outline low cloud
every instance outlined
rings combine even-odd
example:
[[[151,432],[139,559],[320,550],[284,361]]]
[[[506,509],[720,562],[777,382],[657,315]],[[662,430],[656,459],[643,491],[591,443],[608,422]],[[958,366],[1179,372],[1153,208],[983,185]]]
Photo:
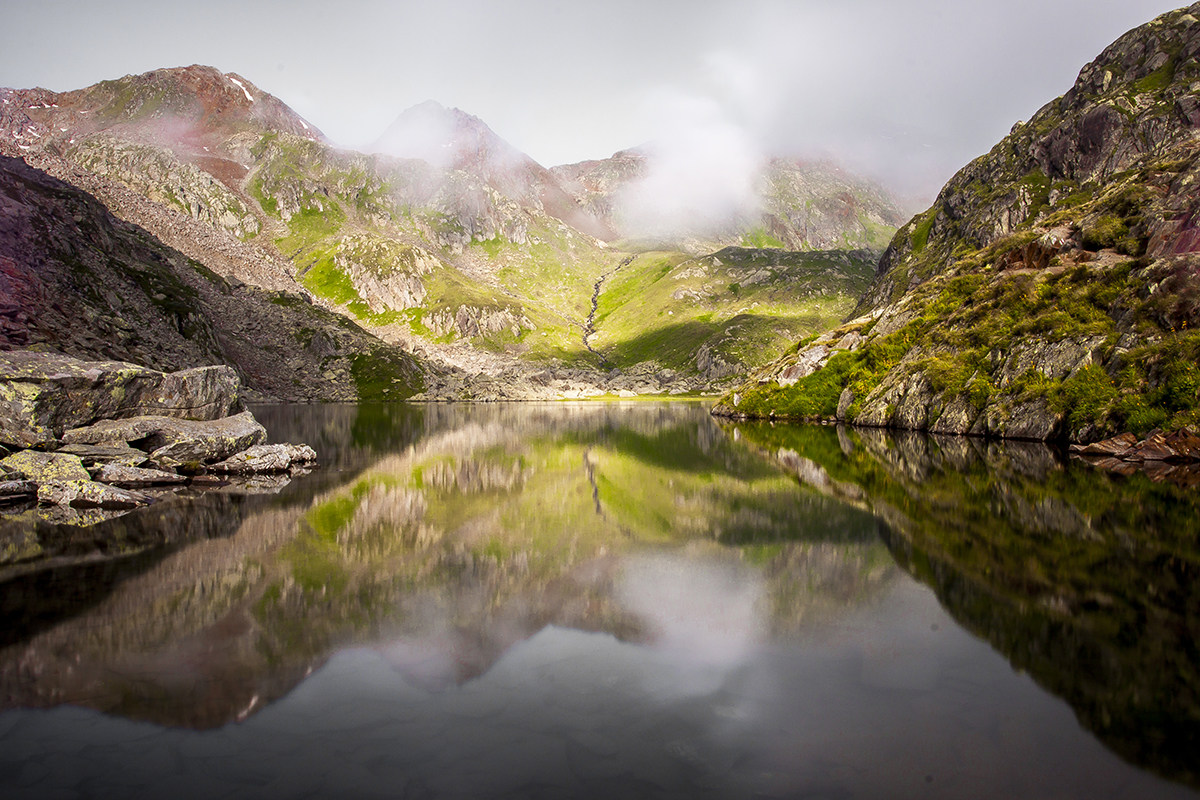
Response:
[[[732,218],[753,214],[756,209],[755,182],[763,155],[751,132],[731,118],[726,109],[714,98],[662,90],[650,98],[659,119],[657,137],[643,149],[648,157],[648,171],[644,179],[628,187],[618,200],[625,229],[634,236],[651,236],[685,232],[710,231],[726,225]]]

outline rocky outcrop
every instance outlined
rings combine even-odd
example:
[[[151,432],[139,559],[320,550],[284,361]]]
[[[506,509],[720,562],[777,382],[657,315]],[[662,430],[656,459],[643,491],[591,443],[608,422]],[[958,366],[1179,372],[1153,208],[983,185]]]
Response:
[[[437,258],[426,249],[381,238],[359,234],[343,239],[334,255],[334,265],[343,270],[372,313],[380,314],[390,310],[403,310],[421,306],[428,294],[422,278],[432,273],[441,266]]]
[[[22,447],[46,446],[61,438],[65,429],[81,427],[100,420],[152,414],[188,419],[212,420],[224,417],[241,408],[238,375],[228,366],[201,367],[174,373],[165,373],[124,362],[86,362],[60,355],[22,351],[0,352],[0,443]]]
[[[1071,91],[1046,106],[946,184],[933,207],[900,230],[881,259],[874,283],[858,307],[859,318],[766,368],[715,407],[719,415],[838,419],[855,424],[961,434],[1089,443],[1126,431],[1174,430],[1200,424],[1200,238],[1194,232],[1198,212],[1194,187],[1200,179],[1199,115],[1193,97],[1200,70],[1200,4],[1163,16],[1123,36],[1083,70]]]
[[[317,458],[314,450],[307,445],[278,444],[274,445],[255,445],[211,466],[210,471],[214,473],[249,474],[275,473],[286,472],[295,467],[303,467],[315,463]]]
[[[248,475],[306,470],[315,464],[315,452],[305,445],[263,445],[267,433],[249,411],[228,414],[240,407],[240,386],[233,371],[222,366],[165,374],[126,363],[82,362],[54,353],[0,353],[7,380],[0,384],[0,397],[19,397],[24,404],[9,404],[0,418],[9,437],[8,445],[24,448],[0,459],[0,504],[7,513],[25,513],[34,502],[50,511],[40,516],[62,523],[91,524],[107,516],[156,502],[159,496],[139,490],[224,485],[204,478],[205,471]],[[1,549],[12,554],[25,553],[23,547],[4,545]],[[80,420],[92,424],[63,428]],[[173,416],[144,414],[153,409]],[[105,513],[89,516],[89,510]]]
[[[67,444],[102,445],[127,444],[147,452],[152,462],[172,466],[198,463],[206,464],[224,460],[237,453],[263,443],[267,433],[248,411],[225,418],[204,422],[166,417],[144,416],[102,421],[90,426],[65,431],[63,438]]]
[[[89,139],[69,149],[66,155],[70,160],[95,173],[115,180],[158,203],[175,208],[192,218],[245,240],[258,234],[263,226],[247,206],[246,202],[211,174],[194,165],[182,161],[168,150],[117,140],[107,134]]]
[[[1141,440],[1129,433],[1087,445],[1071,445],[1072,456],[1099,468],[1125,475],[1141,472],[1156,482],[1168,481],[1187,486],[1200,486],[1200,436],[1195,431],[1186,428],[1167,433],[1157,429]]]
[[[441,336],[452,335],[465,339],[507,332],[518,338],[522,331],[532,329],[533,325],[523,314],[515,313],[510,308],[497,308],[477,307],[462,305],[452,312],[447,310],[428,314],[425,319],[425,324]]]

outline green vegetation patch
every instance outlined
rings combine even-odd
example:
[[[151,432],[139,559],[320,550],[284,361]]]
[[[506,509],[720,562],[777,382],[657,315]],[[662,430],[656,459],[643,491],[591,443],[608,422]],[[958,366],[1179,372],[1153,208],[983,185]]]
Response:
[[[763,249],[785,249],[785,244],[781,240],[773,236],[762,226],[756,226],[743,235],[743,244],[747,247]]]
[[[414,360],[400,352],[389,352],[381,348],[374,351],[358,353],[352,357],[351,374],[354,379],[360,402],[384,402],[404,400],[424,389],[424,381]]]
[[[692,372],[698,370],[697,353],[702,346],[725,362],[757,366],[783,354],[797,338],[829,328],[848,313],[873,274],[874,260],[867,252],[796,252],[743,248],[727,248],[705,257],[689,258],[682,253],[650,252],[638,255],[606,282],[597,307],[595,345],[612,365],[625,368],[649,360],[674,370]]]
[[[912,255],[919,255],[926,248],[930,234],[938,212],[936,208],[925,213],[916,224],[912,231]]]

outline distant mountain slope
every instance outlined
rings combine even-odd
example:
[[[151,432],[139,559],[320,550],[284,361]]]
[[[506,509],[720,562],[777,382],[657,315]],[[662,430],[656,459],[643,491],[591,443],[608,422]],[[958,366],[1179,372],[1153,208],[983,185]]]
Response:
[[[753,247],[775,247],[788,250],[883,249],[905,219],[898,200],[883,187],[847,171],[830,161],[772,158],[765,161],[754,179],[755,202],[715,228],[689,221],[657,238],[666,240],[705,239],[720,243]],[[621,236],[641,238],[647,225],[636,210],[645,207],[645,199],[638,195],[655,168],[657,155],[652,147],[623,150],[606,159],[559,166],[551,170],[581,206],[597,216]]]
[[[874,250],[789,252],[772,249],[728,247],[708,255],[690,258],[681,253],[654,252],[637,255],[608,278],[599,297],[590,344],[609,365],[625,369],[651,360],[670,370],[698,371],[711,383],[742,375],[747,367],[766,363],[789,349],[796,338],[832,328],[848,313],[869,284],[877,260]]]
[[[325,136],[276,97],[257,88],[252,82],[234,73],[223,73],[213,67],[195,65],[183,68],[170,68],[104,81],[87,88],[60,93],[42,89],[4,90],[0,98],[0,128],[31,145],[47,145],[34,140],[49,138],[55,144],[105,131],[119,133],[122,138],[171,146],[183,154],[201,159],[212,149],[225,146],[230,139],[242,133],[285,132],[323,142]]]
[[[224,362],[236,367],[248,389],[262,397],[301,400],[405,399],[424,387],[424,370],[413,356],[377,340],[344,318],[312,306],[296,294],[272,292],[228,282],[197,262],[164,245],[142,228],[115,219],[97,199],[16,159],[0,156],[0,349],[48,348],[82,358],[123,360],[167,371]]]
[[[876,281],[857,311],[859,318],[781,360],[722,402],[717,413],[839,418],[862,424],[1039,439],[1094,440],[1122,430],[1138,432],[1200,424],[1200,199],[1195,188],[1200,180],[1200,21],[1200,4],[1165,15],[1121,37],[1083,70],[1072,89],[1014,130],[989,153],[961,170],[944,188],[933,207],[900,230],[882,260]]]

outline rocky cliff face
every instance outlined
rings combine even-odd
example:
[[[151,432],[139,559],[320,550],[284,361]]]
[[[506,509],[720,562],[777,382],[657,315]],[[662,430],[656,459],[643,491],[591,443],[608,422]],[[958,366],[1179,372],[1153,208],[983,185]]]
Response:
[[[899,231],[881,261],[874,284],[849,324],[801,347],[721,402],[717,413],[836,418],[859,424],[1048,440],[1094,441],[1116,432],[1194,426],[1200,413],[1200,236],[1196,232],[1200,149],[1195,134],[1200,124],[1200,5],[1165,15],[1125,35],[1082,70],[1074,87],[957,174],[930,208]]]

